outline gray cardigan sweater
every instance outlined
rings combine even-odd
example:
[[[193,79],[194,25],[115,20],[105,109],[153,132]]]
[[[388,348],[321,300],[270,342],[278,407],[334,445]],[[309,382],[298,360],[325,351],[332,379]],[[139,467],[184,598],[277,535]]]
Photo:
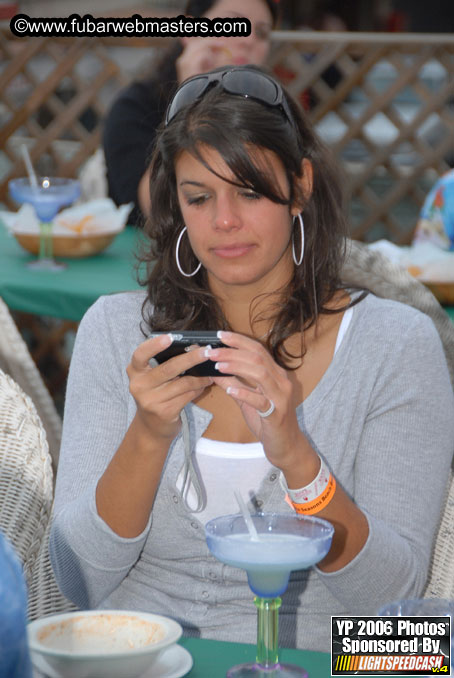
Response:
[[[323,456],[343,488],[363,510],[369,522],[369,536],[361,552],[346,567],[334,573],[324,573],[316,568],[293,573],[280,612],[280,644],[328,651],[330,646],[330,615],[373,614],[388,600],[421,595],[423,588],[454,447],[454,397],[439,337],[429,317],[408,306],[369,295],[356,306],[344,340],[319,384],[297,409],[298,422],[318,453]],[[255,608],[244,572],[221,564],[208,553],[202,523],[187,508],[175,483],[181,468],[187,463],[197,440],[207,428],[211,414],[192,404],[185,408],[182,433],[172,442],[147,528],[133,540],[116,535],[97,514],[95,500],[96,484],[123,438],[135,412],[135,403],[129,392],[126,367],[135,348],[145,339],[140,329],[143,292],[133,292],[101,298],[88,311],[79,328],[70,369],[50,547],[51,559],[61,590],[80,607],[138,609],[171,616],[182,624],[186,635],[254,643],[256,636]],[[256,505],[266,511],[290,512],[278,479],[279,472],[273,469],[262,479],[257,479]]]

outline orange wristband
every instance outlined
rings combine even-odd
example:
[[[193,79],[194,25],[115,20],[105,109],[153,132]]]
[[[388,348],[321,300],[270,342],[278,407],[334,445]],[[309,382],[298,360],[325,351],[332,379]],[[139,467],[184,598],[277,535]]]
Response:
[[[336,489],[336,481],[333,475],[330,473],[327,485],[323,492],[311,502],[300,504],[294,502],[290,500],[290,502],[296,513],[304,515],[313,515],[321,511],[329,504],[333,497]]]

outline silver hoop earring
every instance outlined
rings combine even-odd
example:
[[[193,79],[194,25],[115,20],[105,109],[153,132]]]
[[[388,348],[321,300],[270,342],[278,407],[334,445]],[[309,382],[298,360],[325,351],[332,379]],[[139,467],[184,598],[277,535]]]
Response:
[[[185,273],[182,269],[179,259],[179,248],[182,237],[184,233],[187,229],[186,225],[182,230],[178,238],[175,251],[176,261],[177,266],[180,273],[185,277],[191,277],[195,275],[200,269],[202,265],[200,261],[196,269],[191,273]]]
[[[304,224],[301,212],[298,215],[294,217],[293,221],[293,225],[295,224],[295,220],[298,218],[300,227],[301,243],[300,255],[298,259],[296,257],[294,238],[292,236],[292,253],[294,262],[296,266],[299,266],[302,262],[304,254],[304,246],[305,242],[304,233]]]

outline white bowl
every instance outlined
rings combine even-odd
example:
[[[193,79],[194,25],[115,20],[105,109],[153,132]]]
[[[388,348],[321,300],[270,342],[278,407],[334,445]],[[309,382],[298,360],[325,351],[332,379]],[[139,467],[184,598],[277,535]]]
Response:
[[[149,669],[165,649],[178,641],[182,633],[182,627],[173,620],[159,615],[129,611],[104,610],[102,611],[81,611],[48,616],[29,623],[27,629],[32,662],[35,668],[51,678],[136,678]]]

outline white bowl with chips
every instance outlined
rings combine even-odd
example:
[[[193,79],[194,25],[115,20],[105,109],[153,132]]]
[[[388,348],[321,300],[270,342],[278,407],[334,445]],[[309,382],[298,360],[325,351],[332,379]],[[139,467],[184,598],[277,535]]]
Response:
[[[27,631],[32,663],[37,670],[52,678],[135,678],[142,675],[156,663],[163,652],[178,641],[182,634],[182,627],[172,619],[159,615],[130,611],[104,610],[102,611],[80,611],[53,615],[38,619],[28,624]]]

